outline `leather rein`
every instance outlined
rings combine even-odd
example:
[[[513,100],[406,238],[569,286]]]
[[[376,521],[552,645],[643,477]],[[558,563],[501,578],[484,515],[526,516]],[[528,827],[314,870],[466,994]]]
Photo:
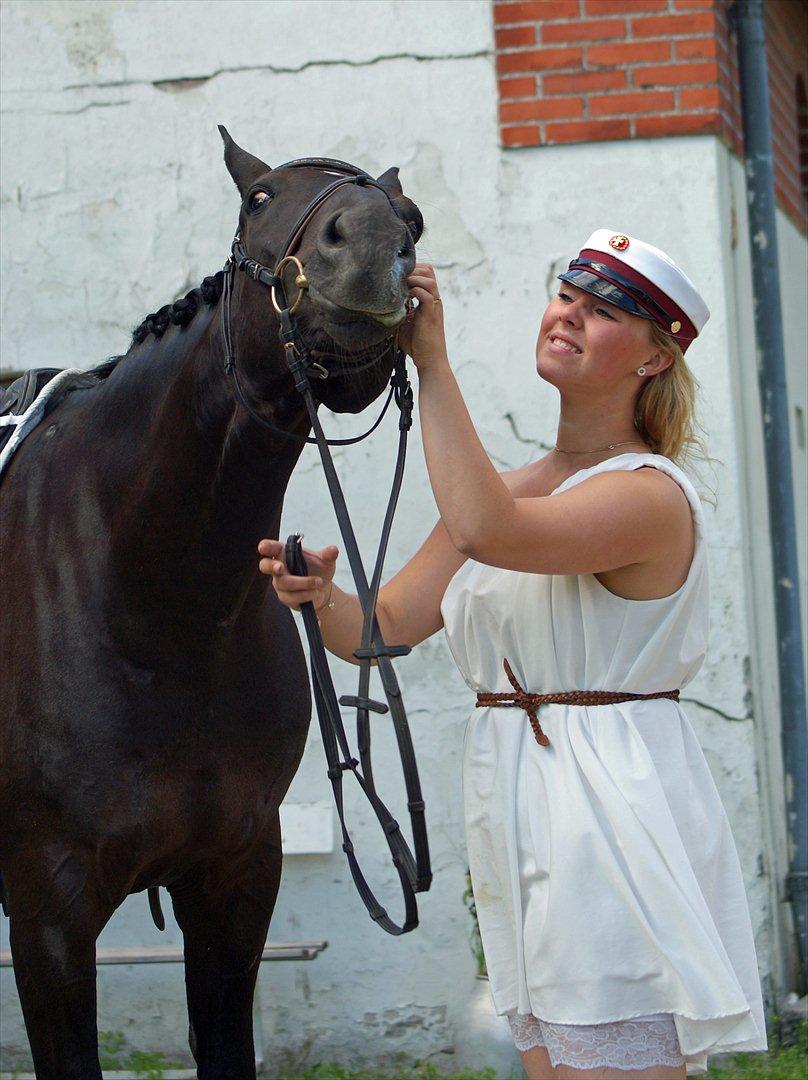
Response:
[[[410,932],[419,924],[415,893],[428,891],[432,879],[423,800],[411,736],[392,658],[410,653],[410,646],[385,644],[375,613],[385,555],[403,476],[408,432],[412,424],[413,396],[406,369],[406,359],[393,334],[387,347],[366,365],[345,365],[336,375],[350,375],[378,363],[393,349],[395,358],[388,397],[378,419],[364,435],[347,439],[326,440],[309,380],[330,378],[336,372],[313,360],[302,339],[294,317],[308,285],[303,266],[293,254],[313,216],[331,195],[344,186],[377,187],[393,204],[387,191],[365,172],[347,163],[327,158],[297,159],[281,167],[316,167],[342,174],[319,192],[300,215],[285,242],[274,270],[249,258],[237,232],[225,267],[221,325],[225,356],[225,370],[232,381],[237,400],[258,423],[285,438],[317,445],[364,618],[360,647],[353,652],[360,665],[358,694],[337,699],[313,602],[302,603],[301,610],[309,646],[313,690],[345,851],[354,883],[373,921],[393,936]],[[232,287],[236,270],[268,288],[279,319],[279,334],[288,368],[307,407],[314,439],[280,429],[261,416],[249,401],[240,383],[231,332]],[[372,576],[369,584],[328,445],[354,444],[367,436],[379,425],[393,397],[400,412],[398,455]],[[344,816],[342,776],[351,771],[370,803],[383,830],[401,884],[405,910],[401,925],[393,921],[374,895],[359,866]],[[390,714],[399,747],[413,838],[414,856],[398,824],[377,793],[372,772],[370,713]],[[291,534],[286,541],[285,562],[290,573],[307,577],[308,569],[301,547],[302,534]],[[358,759],[352,755],[338,706],[356,708]],[[370,698],[370,672],[375,659],[387,704]],[[288,304],[283,276],[294,265],[297,296]]]

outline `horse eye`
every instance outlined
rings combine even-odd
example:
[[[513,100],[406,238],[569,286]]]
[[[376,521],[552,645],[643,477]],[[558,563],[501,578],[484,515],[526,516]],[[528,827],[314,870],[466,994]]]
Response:
[[[414,238],[417,240],[420,235],[418,224],[414,221],[408,221],[407,225]]]
[[[250,211],[256,210],[264,203],[271,199],[271,195],[267,192],[262,190],[258,190],[251,194],[249,201],[249,207]]]

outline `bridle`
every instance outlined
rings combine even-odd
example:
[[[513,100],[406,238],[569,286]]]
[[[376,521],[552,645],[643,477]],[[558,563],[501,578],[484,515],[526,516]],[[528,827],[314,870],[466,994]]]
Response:
[[[249,257],[237,233],[224,272],[222,324],[226,371],[232,381],[238,401],[256,421],[273,432],[295,441],[316,442],[364,617],[360,647],[354,653],[360,664],[358,695],[336,697],[315,609],[311,601],[300,605],[309,646],[314,697],[347,859],[355,885],[372,919],[389,934],[407,934],[419,924],[415,893],[428,891],[432,880],[423,801],[410,731],[391,659],[411,652],[407,645],[386,645],[375,612],[388,541],[403,476],[408,431],[412,423],[413,394],[406,371],[406,359],[393,334],[388,347],[371,361],[375,365],[393,349],[396,357],[388,396],[379,418],[364,435],[350,439],[326,440],[319,420],[309,378],[326,379],[335,373],[311,359],[294,318],[308,285],[304,268],[294,252],[314,215],[336,191],[350,184],[381,189],[396,212],[387,190],[366,173],[347,163],[327,158],[297,159],[279,167],[317,167],[343,174],[318,193],[299,216],[282,248],[274,271]],[[286,363],[306,406],[315,438],[304,437],[274,426],[253,408],[241,386],[231,336],[231,306],[233,279],[237,270],[270,289]],[[400,411],[398,455],[372,576],[369,584],[328,445],[354,444],[371,433],[380,424],[392,397]],[[406,913],[401,926],[392,920],[372,892],[357,861],[344,816],[342,778],[345,771],[352,772],[369,801],[381,825],[401,883]],[[371,759],[370,713],[390,712],[401,757],[413,837],[414,857],[398,824],[375,790]],[[304,577],[309,573],[301,546],[302,534],[291,534],[286,541],[285,562],[290,573]],[[356,707],[358,759],[352,756],[338,706]],[[371,661],[376,661],[387,704],[370,698]],[[288,301],[282,275],[294,265],[297,293],[291,306]],[[345,364],[345,375],[358,370]]]
[[[317,167],[346,174],[329,184],[313,198],[297,219],[282,247],[274,270],[249,258],[238,231],[233,239],[230,255],[224,269],[222,316],[221,326],[225,349],[225,370],[232,380],[236,396],[241,404],[260,425],[289,440],[306,443],[318,443],[318,439],[299,435],[277,427],[256,411],[248,401],[240,381],[231,339],[231,311],[234,270],[242,271],[251,279],[269,288],[272,304],[280,320],[279,336],[283,345],[288,368],[295,379],[296,390],[303,393],[297,379],[301,364],[308,378],[323,380],[336,375],[355,376],[368,368],[377,367],[391,350],[396,350],[396,334],[391,335],[387,347],[365,364],[345,364],[337,372],[311,359],[293,320],[309,284],[302,263],[293,253],[312,219],[325,201],[340,188],[350,184],[378,188],[388,200],[395,213],[399,216],[387,191],[367,173],[348,163],[329,158],[304,158],[291,161],[277,168],[304,167]],[[325,440],[328,445],[351,445],[363,440],[379,426],[395,393],[407,381],[403,354],[397,350],[390,390],[380,413],[373,425],[363,434],[352,438]],[[287,300],[283,275],[288,266],[294,266],[297,271],[294,281],[298,293],[290,306]]]

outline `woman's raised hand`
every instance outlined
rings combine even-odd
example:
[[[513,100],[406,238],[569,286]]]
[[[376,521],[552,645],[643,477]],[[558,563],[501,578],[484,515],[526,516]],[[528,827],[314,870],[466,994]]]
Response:
[[[398,344],[412,358],[419,371],[436,362],[445,360],[447,353],[442,306],[435,272],[431,264],[415,264],[412,274],[407,279],[410,297],[418,301],[418,306],[410,311],[405,322],[399,327]]]
[[[299,610],[302,603],[311,601],[318,610],[329,601],[336,564],[339,552],[336,546],[330,545],[318,551],[302,549],[309,571],[309,576],[301,577],[289,573],[284,560],[285,545],[278,540],[262,539],[258,545],[258,552],[262,557],[259,562],[259,570],[272,578],[272,583],[278,597],[282,603],[293,610]]]

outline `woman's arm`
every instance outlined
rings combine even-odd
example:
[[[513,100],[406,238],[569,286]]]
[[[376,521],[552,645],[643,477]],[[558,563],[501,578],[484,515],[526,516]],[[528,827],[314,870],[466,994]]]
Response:
[[[454,546],[443,523],[440,519],[417,552],[380,590],[377,606],[377,617],[383,636],[388,643],[415,646],[443,627],[440,607],[447,585],[467,557]],[[302,549],[311,573],[306,578],[287,574],[283,560],[284,546],[280,541],[264,539],[259,544],[259,569],[272,577],[275,590],[280,600],[295,611],[306,601],[313,602],[318,612],[324,644],[330,652],[351,663],[358,663],[352,653],[360,645],[363,616],[358,597],[332,584],[339,549],[332,545],[319,551]],[[502,474],[502,481],[508,490],[525,492],[529,487],[530,466]]]
[[[553,497],[517,498],[503,528],[481,531],[467,553],[478,561],[508,569],[547,574],[579,574],[598,573],[639,564],[664,566],[681,557],[681,551],[691,548],[694,526],[689,501],[677,482],[659,470],[645,467],[633,471],[621,470],[596,474]]]
[[[392,579],[379,590],[376,612],[381,631],[387,643],[414,646],[442,627],[440,604],[448,582],[466,559],[452,544],[442,524],[439,520],[418,551]],[[280,600],[295,611],[306,601],[313,602],[318,613],[324,645],[333,654],[351,663],[359,663],[353,655],[361,640],[363,613],[358,597],[341,589],[332,582],[338,550],[334,545],[319,552],[303,549],[311,576],[299,577],[288,574],[283,561],[283,546],[279,541],[262,540],[259,545],[261,572],[272,575],[273,585]]]
[[[529,498],[516,498],[492,465],[475,430],[447,357],[441,304],[436,302],[437,284],[431,267],[417,266],[409,281],[419,304],[411,333],[410,349],[419,375],[419,412],[428,471],[438,508],[453,545],[464,554],[486,564],[522,571],[559,574],[596,573],[639,563],[661,562],[682,549],[693,526],[687,498],[673,479],[653,469],[604,473],[592,477],[560,495]]]

